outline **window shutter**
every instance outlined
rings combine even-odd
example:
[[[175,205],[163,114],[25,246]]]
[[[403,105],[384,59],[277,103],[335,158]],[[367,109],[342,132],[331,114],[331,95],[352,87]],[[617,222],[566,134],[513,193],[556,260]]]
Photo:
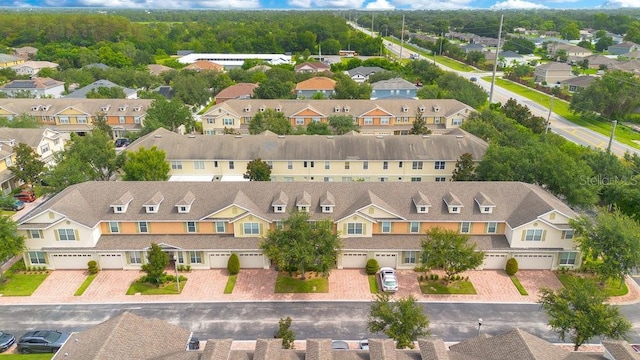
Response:
[[[526,232],[528,231],[524,230],[523,230],[521,234],[521,241],[525,241]]]
[[[31,233],[30,229],[29,231],[28,229],[26,232],[26,238],[30,239],[32,238]]]
[[[135,231],[136,233],[140,233],[140,222],[138,222],[136,223],[136,227]]]
[[[545,241],[546,239],[546,234],[547,230],[543,230],[542,234],[541,241]]]
[[[74,233],[75,239],[76,241],[80,241],[79,236],[78,230],[76,229],[74,229]]]
[[[367,224],[365,223],[364,222],[362,227],[363,231],[363,235],[367,234]]]
[[[56,241],[59,241],[60,239],[59,234],[59,230],[55,229],[57,230],[54,230],[54,233]]]
[[[188,231],[188,226],[186,221],[185,223],[184,221],[183,226],[184,233],[187,233]]]
[[[151,233],[151,223],[149,222],[147,222],[147,233]]]
[[[347,225],[345,222],[343,225],[343,234],[345,234],[346,236],[347,232]]]
[[[197,222],[195,222],[195,232],[198,233],[199,231],[199,225],[201,225]]]

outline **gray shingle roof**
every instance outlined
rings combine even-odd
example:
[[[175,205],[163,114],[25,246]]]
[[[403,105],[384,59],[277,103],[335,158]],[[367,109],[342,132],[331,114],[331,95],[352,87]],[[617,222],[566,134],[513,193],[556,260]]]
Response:
[[[612,356],[614,360],[636,360],[640,359],[640,354],[636,353],[626,341],[606,340],[607,341],[602,341],[602,345],[605,347],[606,351]]]
[[[403,90],[417,90],[417,87],[412,83],[404,79],[400,78],[393,78],[395,79],[384,80],[378,81],[372,84],[372,90],[394,90],[398,89]]]
[[[47,129],[43,128],[0,128],[0,140],[7,140],[14,139],[16,144],[23,143],[33,148],[39,145],[43,138]]]
[[[368,67],[360,66],[358,67],[357,67],[347,71],[348,75],[352,77],[359,74],[363,76],[368,76],[374,73],[384,71],[384,69],[379,67]]]
[[[64,97],[67,98],[76,98],[74,99],[82,98],[86,98],[87,94],[93,90],[97,91],[101,87],[105,87],[110,88],[117,87],[121,87],[127,97],[131,96],[133,94],[137,93],[137,90],[129,88],[124,87],[116,84],[108,80],[101,79],[103,80],[98,80],[82,88],[76,90],[69,94]]]
[[[63,111],[71,107],[87,114],[92,115],[102,112],[109,116],[119,115],[128,116],[145,116],[147,107],[149,107],[153,100],[147,99],[80,99],[58,98],[54,99],[44,98],[42,99],[0,99],[0,107],[15,114],[27,113],[36,116],[54,116]]]

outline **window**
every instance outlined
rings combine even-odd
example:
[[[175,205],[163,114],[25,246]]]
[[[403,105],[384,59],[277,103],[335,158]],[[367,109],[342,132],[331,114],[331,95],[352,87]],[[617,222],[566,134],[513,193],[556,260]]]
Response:
[[[184,253],[180,251],[178,252],[176,252],[176,262],[179,264],[185,264],[185,262]]]
[[[197,226],[195,222],[191,221],[187,222],[186,223],[186,228],[188,233],[195,233],[197,230]]]
[[[303,167],[305,168],[310,167],[310,168],[314,168],[314,161],[304,161],[303,163]]]
[[[40,230],[28,230],[28,234],[29,238],[34,239],[38,239],[42,238],[42,235]]]
[[[226,231],[226,226],[225,222],[221,221],[216,221],[215,224],[216,233],[225,233]]]
[[[224,118],[223,121],[224,125],[227,126],[233,126],[234,124],[234,119],[230,118]]]
[[[209,124],[213,124],[215,123],[215,119],[213,118],[207,118],[207,123]]]
[[[78,117],[77,120],[78,123],[81,124],[87,124],[87,117]]]
[[[527,229],[525,233],[525,241],[542,241],[543,230],[541,229]]]
[[[560,260],[559,265],[575,265],[576,263],[577,256],[577,252],[562,252],[560,256]]]
[[[421,177],[412,177],[411,180],[411,182],[421,182]]]
[[[279,230],[283,230],[284,229],[284,225],[283,221],[279,220],[276,220],[275,223],[275,228]]]
[[[140,221],[142,222],[138,222],[138,231],[141,233],[148,233],[149,231],[149,227],[148,222],[144,221]]]
[[[398,164],[398,167],[401,168],[403,167],[403,163],[401,160]]]
[[[450,209],[452,210],[449,212],[453,213],[457,213],[459,212],[459,208],[457,207],[451,207]]]
[[[458,118],[454,119],[453,119],[452,123],[454,126],[458,126],[462,124],[463,120]]]
[[[59,240],[64,241],[75,241],[76,237],[74,229],[58,229],[58,234]]]
[[[141,264],[142,262],[142,255],[140,251],[133,251],[129,252],[129,262],[132,264]]]
[[[188,213],[189,211],[189,207],[187,206],[179,206],[178,208],[178,212],[181,213]]]
[[[251,222],[252,223],[248,222],[243,224],[243,231],[245,235],[256,235],[260,234],[260,228],[259,223]]]
[[[47,143],[43,144],[40,148],[42,154],[43,152],[43,154],[49,151],[50,149],[48,144]]]
[[[295,118],[295,124],[298,125],[304,125],[304,118]]]
[[[363,170],[368,170],[369,166],[368,161],[364,161],[363,164]]]
[[[196,160],[195,162],[194,160],[194,169],[197,170],[203,170],[205,167],[205,162],[200,160]]]
[[[5,159],[5,163],[7,167],[12,166],[12,159],[9,157]]]
[[[435,117],[434,120],[434,124],[440,124],[441,122],[441,121],[440,117]]]
[[[284,206],[274,206],[274,212],[279,213],[284,213]]]
[[[389,221],[382,221],[380,225],[382,234],[383,233],[390,233],[391,231],[391,222]]]
[[[70,120],[69,122],[69,117],[65,116],[60,116],[59,118],[59,122],[62,124],[69,124]]]
[[[171,161],[171,169],[174,170],[180,170],[182,169],[182,165],[181,161]]]
[[[119,116],[119,123],[125,123],[125,116]]]
[[[330,166],[331,162],[329,161],[325,161],[324,169],[327,170],[331,169],[330,168]]]
[[[435,161],[434,168],[434,169],[439,170],[444,170],[445,168],[445,161]]]
[[[347,234],[352,235],[362,235],[363,233],[363,224],[361,223],[348,223],[347,226]]]
[[[381,118],[380,121],[380,125],[389,125],[389,118]]]
[[[54,145],[57,145],[55,146],[59,145],[60,141],[60,139],[55,139],[54,141]]]
[[[388,182],[389,180],[389,178],[387,177],[380,177],[378,178],[379,182]]]
[[[293,182],[294,180],[294,178],[293,177],[289,177],[285,176],[283,179],[284,182]]]
[[[333,206],[325,206],[322,208],[322,212],[325,213],[332,213],[333,211]]]
[[[419,232],[420,224],[419,222],[410,222],[410,233],[417,233]]]
[[[214,161],[214,167],[217,168],[218,166],[218,161]]]
[[[497,223],[495,222],[488,222],[487,225],[487,233],[496,233],[497,229]]]
[[[566,230],[562,231],[562,239],[573,239],[574,237],[574,231],[573,229],[571,230]]]
[[[346,169],[344,170],[349,170],[350,168],[350,164],[349,162],[345,162],[344,168]]]
[[[446,182],[446,177],[435,177],[435,182]]]
[[[417,208],[417,212],[420,213],[428,213],[427,206],[420,206]]]
[[[406,264],[415,264],[416,262],[416,258],[417,252],[415,251],[403,251],[403,263]]]
[[[383,169],[386,170],[388,169],[388,161],[384,161],[383,164]]]
[[[309,212],[309,207],[307,206],[298,206],[298,211],[301,212]]]
[[[470,222],[461,222],[460,232],[465,234],[470,232]]]
[[[423,162],[421,161],[413,161],[412,165],[412,169],[415,170],[422,170],[423,168]]]
[[[353,180],[353,178],[351,177],[342,177],[342,182],[352,182]]]
[[[190,262],[193,264],[202,264],[202,253],[197,251],[190,251],[189,254],[190,258]]]
[[[229,161],[229,164],[228,165],[230,170],[233,170],[235,167],[234,161]]]
[[[333,177],[324,177],[323,181],[326,182],[333,182]]]
[[[44,252],[34,251],[30,252],[29,253],[30,264],[46,264]]]
[[[292,170],[293,168],[293,163],[292,161],[288,161],[287,164],[287,168],[288,170]]]
[[[373,119],[371,118],[365,118],[364,121],[364,125],[373,125]]]
[[[109,231],[112,233],[119,233],[119,223],[117,222],[109,222]]]

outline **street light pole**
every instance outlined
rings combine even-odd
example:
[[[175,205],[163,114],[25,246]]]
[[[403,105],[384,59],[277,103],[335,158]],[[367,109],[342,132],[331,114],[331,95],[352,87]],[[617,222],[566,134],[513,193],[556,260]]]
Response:
[[[499,30],[498,35],[498,40],[495,53],[495,59],[493,69],[491,85],[490,87],[489,104],[491,104],[493,99],[494,90],[496,73],[497,69],[499,52],[500,48],[501,35],[503,23],[503,20],[504,14],[502,14],[500,20]]]
[[[479,318],[478,321],[478,337],[480,334],[480,332],[483,321],[482,318]]]
[[[609,140],[607,148],[607,149],[608,154],[611,150],[612,143],[614,136],[617,123],[617,120],[613,120],[612,123],[613,123],[612,128],[611,134]]]
[[[550,126],[550,119],[553,107],[553,102],[555,98],[555,96],[554,94],[550,100],[549,110],[547,118],[546,128],[545,130],[545,134],[547,134]]]

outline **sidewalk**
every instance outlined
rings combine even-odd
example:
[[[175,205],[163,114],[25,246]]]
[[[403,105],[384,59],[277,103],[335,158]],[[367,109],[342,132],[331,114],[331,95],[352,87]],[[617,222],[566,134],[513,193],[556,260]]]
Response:
[[[374,295],[370,293],[367,276],[362,269],[333,270],[329,278],[329,292],[312,294],[274,294],[277,273],[273,270],[255,269],[241,270],[232,294],[223,294],[227,279],[227,271],[223,269],[197,270],[184,274],[189,279],[180,295],[124,295],[132,282],[143,274],[137,271],[115,270],[102,270],[81,297],[73,295],[86,277],[86,270],[54,270],[30,297],[0,297],[0,305],[99,303],[208,302],[268,301],[370,301],[374,299]],[[522,284],[528,292],[527,296],[520,295],[508,276],[502,271],[491,270],[479,271],[471,271],[464,274],[470,278],[478,295],[425,295],[420,292],[417,278],[420,274],[410,270],[398,270],[400,289],[395,296],[401,297],[412,295],[419,301],[436,302],[533,303],[537,302],[539,289],[544,287],[556,289],[562,286],[553,272],[542,270],[520,270],[517,275]],[[640,288],[633,279],[627,278],[629,293],[624,296],[612,299],[611,303],[624,304],[640,302]]]

